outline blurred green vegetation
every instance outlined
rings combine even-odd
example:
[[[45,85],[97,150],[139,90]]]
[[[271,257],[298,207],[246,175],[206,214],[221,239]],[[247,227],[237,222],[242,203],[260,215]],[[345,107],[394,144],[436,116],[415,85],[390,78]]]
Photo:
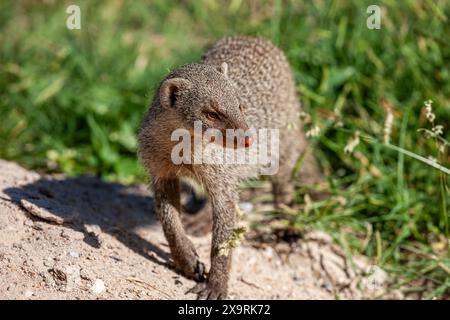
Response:
[[[286,215],[286,223],[301,230],[313,226],[328,230],[346,249],[348,254],[359,252],[373,257],[375,262],[393,273],[395,277],[392,288],[404,286],[425,298],[449,296],[450,270],[448,226],[449,190],[445,173],[382,144],[387,109],[394,115],[390,141],[394,145],[425,157],[434,156],[445,168],[450,166],[448,147],[440,154],[433,139],[428,139],[417,129],[430,127],[423,111],[423,101],[432,99],[436,123],[444,126],[444,138],[450,141],[450,2],[425,0],[376,1],[382,7],[381,30],[369,30],[366,26],[368,1],[244,1],[240,0],[168,1],[77,1],[81,8],[81,30],[67,30],[65,9],[73,2],[48,1],[0,1],[0,158],[15,160],[30,168],[73,175],[93,173],[105,179],[129,183],[143,181],[145,175],[136,160],[136,130],[159,82],[168,71],[182,64],[198,61],[205,47],[224,35],[243,34],[265,36],[285,51],[293,68],[305,109],[313,118],[307,127],[320,126],[321,134],[312,139],[316,154],[329,180],[331,197],[326,200],[309,203],[297,214]],[[358,130],[362,139],[352,154],[345,153],[344,148]],[[298,204],[305,203],[299,191]]]

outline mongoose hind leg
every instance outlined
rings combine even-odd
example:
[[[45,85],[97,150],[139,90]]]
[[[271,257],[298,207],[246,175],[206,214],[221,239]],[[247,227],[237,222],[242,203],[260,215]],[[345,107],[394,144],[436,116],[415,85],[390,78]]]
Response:
[[[182,214],[182,222],[187,234],[190,236],[194,236],[199,237],[204,236],[210,233],[212,228],[212,205],[208,202],[200,211],[194,214]]]
[[[168,241],[169,245],[176,268],[183,273],[186,277],[201,281],[205,279],[205,268],[204,264],[200,262],[198,255],[193,244],[187,237],[181,222],[180,215],[180,183],[178,178],[166,179],[156,180],[153,185],[155,200],[155,208],[161,222],[165,236]]]
[[[302,133],[298,128],[280,129],[280,141],[279,152],[280,156],[279,161],[279,169],[277,173],[270,177],[272,184],[272,190],[275,208],[279,208],[283,205],[291,206],[294,199],[294,186],[293,171],[301,152],[302,147],[304,142],[301,138]]]
[[[207,196],[201,189],[192,185],[192,183],[185,183],[181,182],[182,200],[182,222],[187,234],[191,236],[203,236],[211,232],[212,225],[212,208]]]
[[[278,180],[272,181],[272,191],[274,199],[274,205],[276,209],[280,209],[280,207],[284,205],[289,206],[291,206],[293,202],[294,196],[294,187],[292,181],[287,180],[287,179],[280,180]],[[284,182],[280,182],[283,181],[284,180]]]
[[[312,185],[324,183],[325,179],[320,171],[319,167],[304,133],[301,129],[299,123],[295,127],[290,129],[280,130],[280,160],[278,173],[271,177],[275,207],[279,209],[281,205],[286,205],[291,206],[294,200],[296,183],[303,185]],[[289,140],[289,143],[284,142]]]

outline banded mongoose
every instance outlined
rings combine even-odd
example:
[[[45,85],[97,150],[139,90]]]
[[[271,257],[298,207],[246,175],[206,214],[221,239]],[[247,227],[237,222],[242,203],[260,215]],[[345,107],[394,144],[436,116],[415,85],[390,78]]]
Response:
[[[260,38],[237,36],[223,38],[210,48],[204,55],[201,63],[182,66],[169,74],[161,83],[148,112],[143,121],[138,135],[140,159],[151,176],[155,200],[155,207],[169,245],[176,268],[187,277],[197,280],[198,284],[190,292],[198,294],[198,299],[226,299],[231,261],[231,252],[226,255],[220,253],[220,245],[229,239],[235,226],[235,216],[238,199],[238,187],[240,180],[255,176],[257,172],[255,165],[251,166],[227,164],[174,164],[171,159],[171,150],[179,142],[170,140],[174,129],[184,128],[192,132],[195,121],[202,121],[202,129],[215,128],[220,130],[231,129],[266,128],[279,129],[279,171],[268,178],[272,181],[275,205],[290,204],[293,198],[293,185],[292,170],[308,145],[303,132],[299,115],[301,110],[291,69],[283,52],[268,41]],[[206,272],[204,264],[200,260],[192,243],[187,237],[180,220],[180,178],[185,176],[196,179],[205,187],[212,205],[213,216],[210,272]],[[318,172],[312,155],[307,152],[299,175],[317,176]],[[248,147],[251,141],[245,138],[243,146]],[[208,144],[212,141],[201,141]]]

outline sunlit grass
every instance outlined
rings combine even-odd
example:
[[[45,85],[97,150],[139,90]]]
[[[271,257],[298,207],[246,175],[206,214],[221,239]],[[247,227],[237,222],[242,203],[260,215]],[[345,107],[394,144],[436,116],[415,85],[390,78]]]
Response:
[[[205,47],[225,34],[247,34],[267,37],[284,50],[293,68],[305,110],[312,118],[305,129],[320,128],[320,134],[310,140],[330,185],[330,198],[312,203],[308,212],[299,212],[286,220],[300,230],[311,227],[324,228],[351,251],[366,254],[394,275],[393,289],[407,283],[409,290],[424,298],[448,296],[450,268],[448,234],[449,191],[447,182],[450,164],[447,146],[443,152],[439,152],[435,139],[428,139],[422,129],[432,130],[423,107],[423,102],[431,98],[437,123],[443,125],[443,134],[437,138],[442,143],[450,139],[450,46],[447,40],[450,30],[450,3],[446,1],[378,1],[383,10],[381,30],[367,30],[366,25],[366,8],[372,2],[351,0],[343,1],[173,1],[157,0],[144,4],[139,1],[79,1],[82,14],[82,29],[78,31],[65,29],[66,3],[59,1],[0,1],[0,157],[17,161],[30,168],[73,175],[92,173],[107,179],[129,183],[144,181],[145,175],[136,160],[136,130],[160,80],[170,70],[182,64],[198,61]],[[358,131],[359,143],[344,151]],[[387,107],[391,113],[390,125],[386,127]],[[303,204],[304,195],[299,192],[297,202]]]

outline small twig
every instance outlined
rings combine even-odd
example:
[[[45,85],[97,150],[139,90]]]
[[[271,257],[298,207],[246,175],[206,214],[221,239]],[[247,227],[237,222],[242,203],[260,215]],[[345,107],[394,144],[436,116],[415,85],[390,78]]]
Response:
[[[0,196],[0,199],[3,200],[13,203],[14,203],[16,202],[12,200],[12,199]]]
[[[172,297],[172,296],[158,288],[140,279],[133,277],[129,277],[125,279],[130,282],[134,282],[143,285],[145,285],[163,294],[169,299],[173,298]]]
[[[262,288],[255,284],[246,280],[241,276],[239,279],[242,283],[243,281],[243,283],[256,288],[262,290]]]

